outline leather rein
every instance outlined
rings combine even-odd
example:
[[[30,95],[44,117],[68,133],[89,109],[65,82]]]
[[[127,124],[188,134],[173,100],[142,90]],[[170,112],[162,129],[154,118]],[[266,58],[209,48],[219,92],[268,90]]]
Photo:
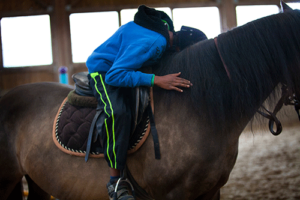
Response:
[[[276,136],[280,134],[282,131],[282,127],[281,123],[276,116],[276,115],[283,105],[293,105],[298,116],[298,117],[300,121],[300,112],[299,114],[300,106],[300,102],[299,97],[300,95],[298,95],[293,91],[288,88],[286,84],[281,84],[283,85],[281,89],[282,91],[281,97],[275,107],[273,112],[268,111],[262,104],[261,107],[264,111],[265,112],[258,110],[257,112],[264,117],[268,119],[269,119],[269,129],[272,134]],[[217,37],[215,37],[214,40],[217,50],[222,62],[226,72],[229,79],[231,79],[230,73],[220,53],[217,42]],[[274,122],[276,126],[276,131],[274,131]]]
[[[281,97],[275,107],[273,112],[268,111],[262,104],[261,108],[266,111],[264,112],[258,110],[257,112],[267,119],[269,119],[269,129],[272,134],[276,136],[280,134],[282,131],[282,127],[281,123],[276,116],[277,112],[281,109],[283,105],[293,105],[298,116],[298,117],[300,121],[299,109],[300,111],[300,103],[299,99],[296,94],[289,89],[284,83],[281,89],[282,91]],[[276,131],[274,131],[274,122],[276,125]]]

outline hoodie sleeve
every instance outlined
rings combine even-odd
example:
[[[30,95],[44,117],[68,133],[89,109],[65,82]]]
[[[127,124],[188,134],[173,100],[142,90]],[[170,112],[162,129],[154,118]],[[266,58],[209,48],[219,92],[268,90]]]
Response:
[[[118,87],[128,87],[147,86],[151,86],[151,81],[154,74],[146,74],[136,70],[140,69],[145,62],[149,60],[156,60],[160,58],[161,54],[165,49],[165,45],[157,45],[155,42],[148,50],[142,45],[135,45],[133,44],[128,46],[123,49],[121,49],[109,71],[106,74],[105,80],[107,84]]]

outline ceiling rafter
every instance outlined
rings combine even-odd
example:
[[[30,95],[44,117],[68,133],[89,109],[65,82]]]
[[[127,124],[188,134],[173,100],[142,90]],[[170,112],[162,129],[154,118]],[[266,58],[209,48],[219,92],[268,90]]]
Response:
[[[48,11],[52,11],[53,9],[53,4],[52,2],[52,6],[51,4],[47,4],[42,0],[32,0],[35,2],[42,8]],[[51,1],[53,2],[54,2],[55,1]]]

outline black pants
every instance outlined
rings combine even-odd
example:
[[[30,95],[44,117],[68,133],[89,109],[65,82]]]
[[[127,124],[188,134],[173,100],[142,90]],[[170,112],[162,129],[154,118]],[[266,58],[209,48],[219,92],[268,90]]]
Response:
[[[101,113],[102,122],[96,122],[99,123],[103,123],[101,133],[101,137],[103,141],[103,145],[104,153],[105,158],[108,163],[109,167],[120,170],[124,169],[126,162],[127,152],[129,143],[131,126],[131,111],[129,101],[130,88],[126,88],[110,86],[105,83],[105,74],[101,74],[97,72],[88,75],[90,85],[93,90],[94,94],[98,101],[99,106],[100,105],[104,112]]]

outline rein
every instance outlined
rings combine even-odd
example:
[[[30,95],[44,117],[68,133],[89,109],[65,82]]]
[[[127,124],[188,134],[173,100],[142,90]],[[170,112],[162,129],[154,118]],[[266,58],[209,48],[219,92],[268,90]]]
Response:
[[[300,102],[298,96],[293,92],[285,85],[283,85],[282,90],[282,94],[280,99],[276,105],[274,110],[275,111],[271,112],[268,110],[262,105],[261,106],[265,112],[258,110],[257,112],[267,119],[269,119],[269,129],[272,134],[276,136],[280,134],[282,131],[282,127],[281,123],[276,116],[276,115],[283,105],[293,105],[297,113],[299,119],[300,121],[300,112],[299,114],[300,106]],[[219,50],[217,41],[217,37],[214,37],[214,42],[220,58],[227,74],[228,77],[231,81],[231,78],[229,70],[222,57]],[[274,122],[276,126],[276,131],[274,131]]]
[[[282,108],[283,105],[293,105],[298,116],[299,121],[300,120],[300,116],[299,112],[300,108],[300,102],[295,93],[290,90],[289,89],[286,85],[283,85],[282,90],[282,94],[280,99],[276,105],[274,110],[273,113],[269,111],[263,106],[260,106],[268,113],[263,112],[258,110],[257,112],[267,119],[269,119],[269,129],[272,134],[276,136],[280,134],[282,131],[282,127],[281,122],[277,119],[276,115],[278,111]],[[273,128],[274,126],[274,122],[276,125],[276,130],[275,132]]]

